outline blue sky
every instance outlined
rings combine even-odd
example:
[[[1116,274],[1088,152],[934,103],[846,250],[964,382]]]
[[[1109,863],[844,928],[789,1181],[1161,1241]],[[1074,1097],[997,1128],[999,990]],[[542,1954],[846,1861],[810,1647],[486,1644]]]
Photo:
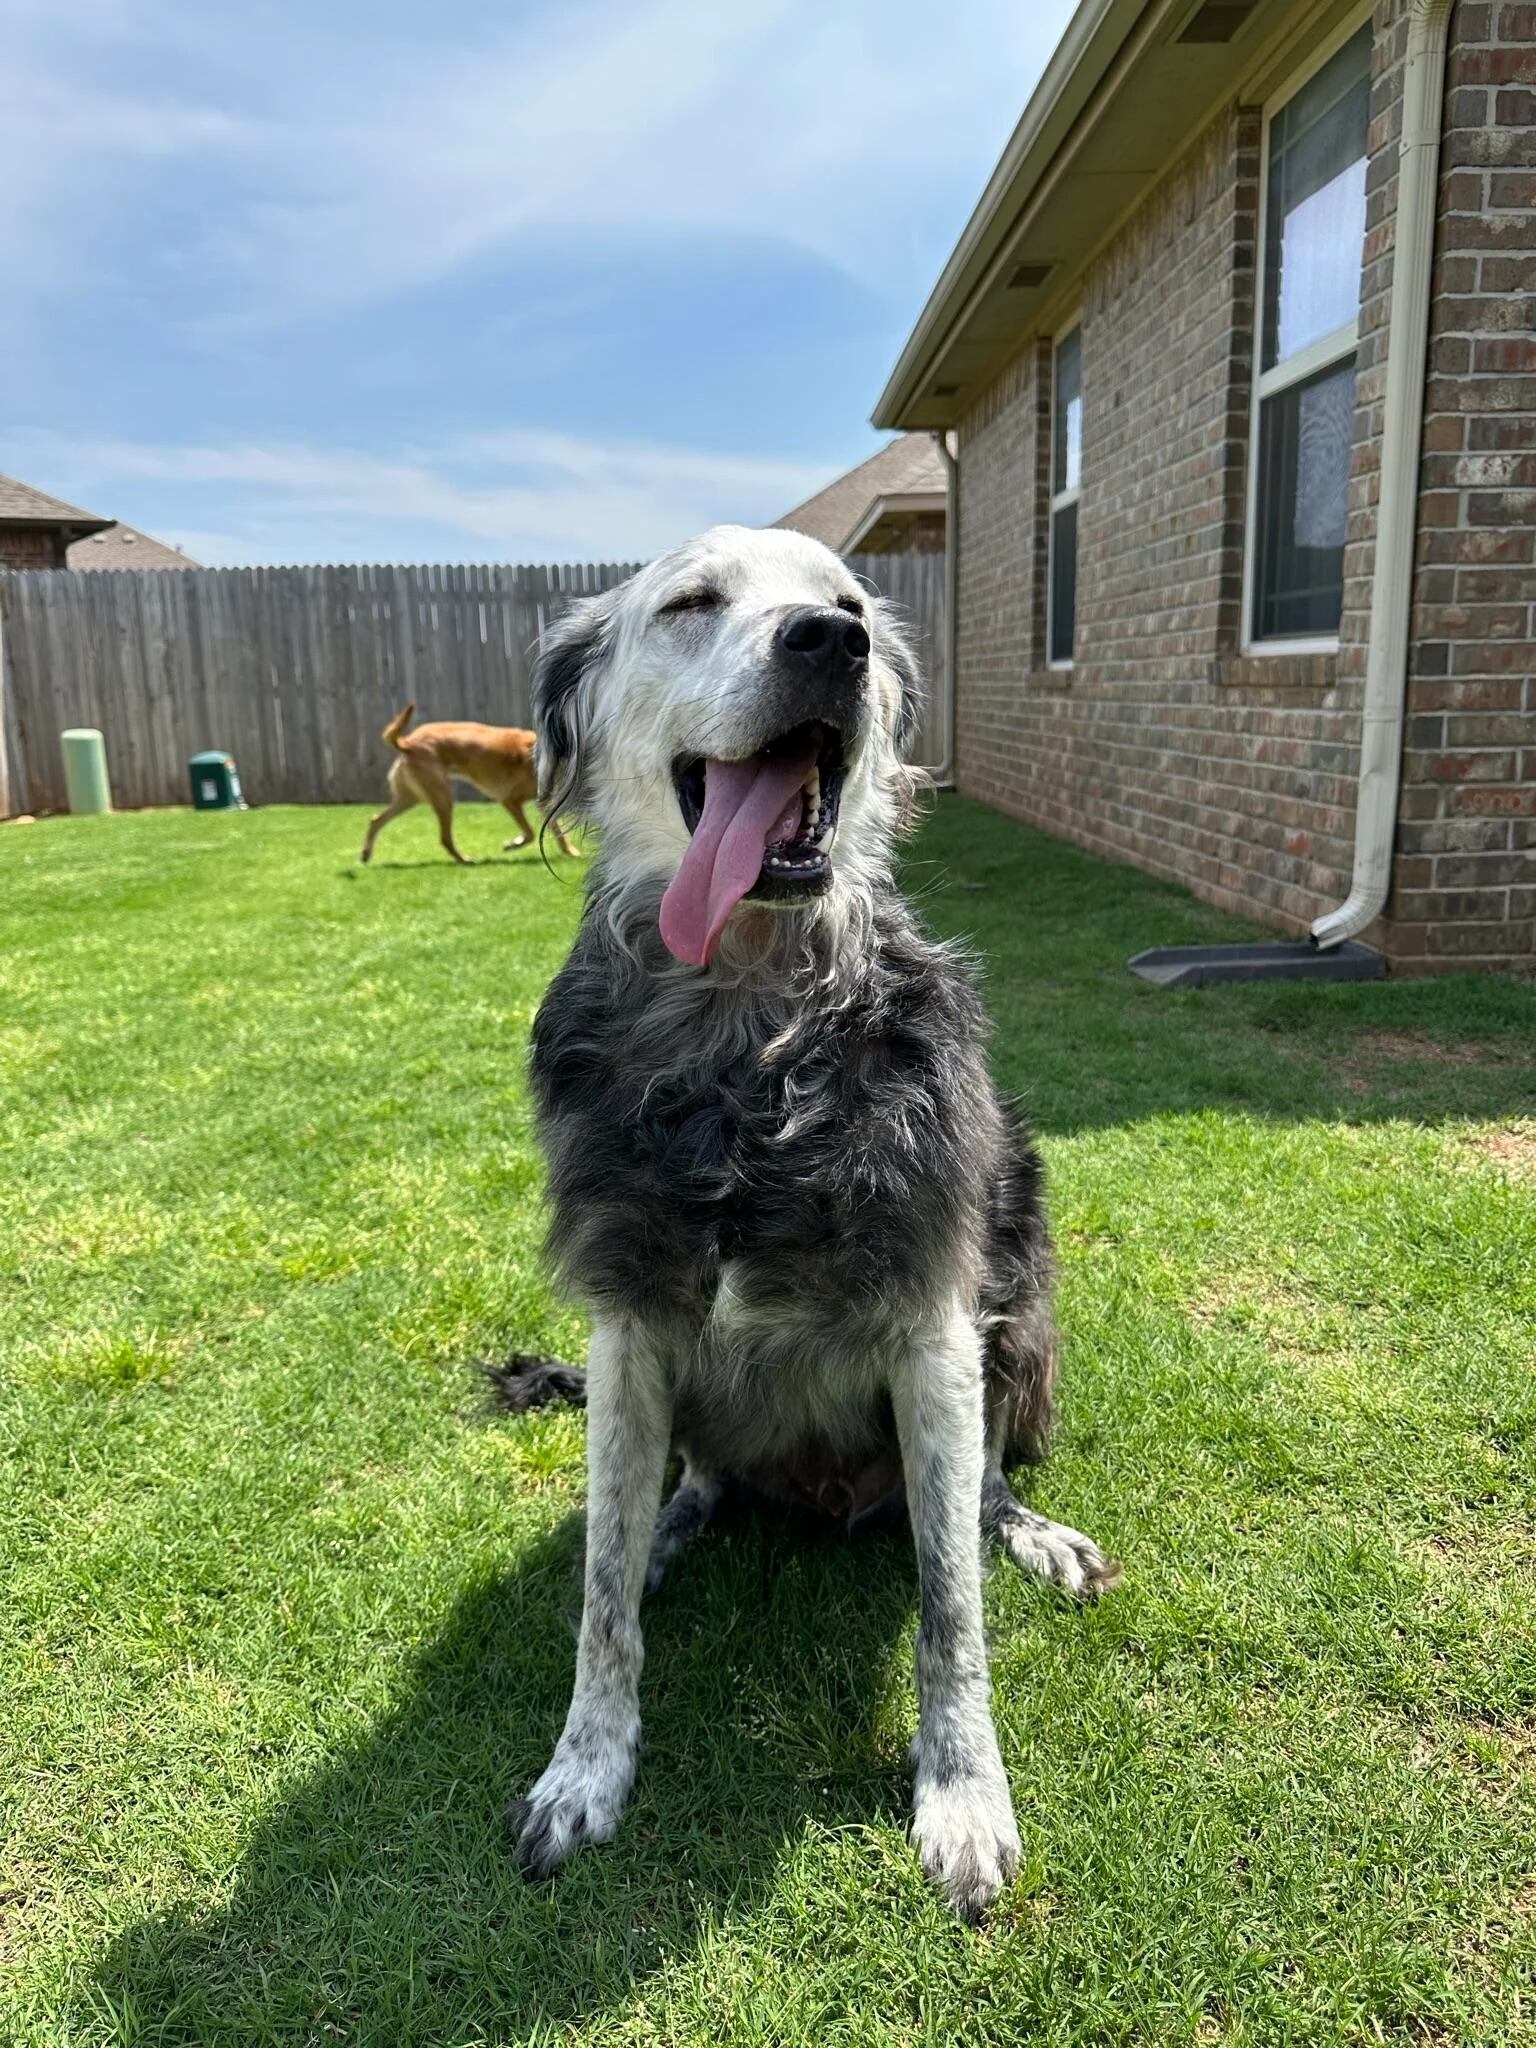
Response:
[[[736,0],[568,0],[562,5],[307,0],[0,0],[0,470],[177,542],[204,562],[638,558],[719,518],[768,521],[879,444],[865,421],[885,375],[1071,11],[1070,0]]]

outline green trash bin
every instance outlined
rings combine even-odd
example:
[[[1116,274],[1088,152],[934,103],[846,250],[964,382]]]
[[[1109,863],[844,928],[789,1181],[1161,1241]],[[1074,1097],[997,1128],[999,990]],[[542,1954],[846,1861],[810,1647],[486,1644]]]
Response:
[[[98,729],[79,728],[64,730],[60,735],[65,775],[68,808],[75,815],[99,815],[109,813],[112,807],[103,736]]]
[[[235,763],[229,755],[220,751],[203,751],[191,757],[189,764],[193,808],[197,810],[242,810],[246,808]]]

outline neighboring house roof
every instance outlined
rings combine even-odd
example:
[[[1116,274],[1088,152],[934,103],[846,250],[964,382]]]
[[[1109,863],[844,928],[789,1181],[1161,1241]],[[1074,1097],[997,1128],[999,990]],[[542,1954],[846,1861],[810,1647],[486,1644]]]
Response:
[[[895,510],[917,512],[944,511],[946,499],[945,465],[930,435],[911,432],[900,437],[773,523],[778,527],[791,528],[814,537],[835,550],[850,551],[881,515]]]
[[[82,509],[66,503],[15,479],[0,475],[0,524],[65,527],[89,534],[111,524]]]
[[[194,569],[201,566],[182,552],[122,522],[112,522],[93,535],[70,544],[67,553],[67,565],[71,570]]]
[[[909,337],[871,416],[877,427],[942,429],[954,426],[1028,338],[1074,311],[1069,292],[1106,238],[1225,104],[1262,104],[1308,37],[1317,38],[1315,11],[1299,0],[1081,0]]]

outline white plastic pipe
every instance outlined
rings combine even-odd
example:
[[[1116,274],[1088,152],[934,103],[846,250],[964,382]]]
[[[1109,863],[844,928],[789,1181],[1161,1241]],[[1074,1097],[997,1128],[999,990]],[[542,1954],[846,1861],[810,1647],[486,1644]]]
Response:
[[[1363,708],[1352,887],[1346,901],[1311,925],[1312,941],[1327,949],[1359,935],[1380,915],[1388,899],[1399,800],[1416,525],[1446,46],[1452,0],[1410,0],[1387,358],[1376,539]]]
[[[945,682],[942,718],[943,743],[940,763],[927,772],[934,786],[945,789],[954,783],[957,692],[956,652],[958,643],[957,618],[959,527],[959,465],[947,431],[937,431],[932,435],[946,467],[945,579]]]

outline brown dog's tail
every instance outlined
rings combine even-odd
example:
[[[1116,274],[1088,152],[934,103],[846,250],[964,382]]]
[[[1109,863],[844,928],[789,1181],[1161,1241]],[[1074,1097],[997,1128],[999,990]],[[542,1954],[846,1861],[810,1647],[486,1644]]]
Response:
[[[402,734],[414,715],[416,705],[412,702],[407,704],[383,730],[382,737],[393,747],[399,748]]]

